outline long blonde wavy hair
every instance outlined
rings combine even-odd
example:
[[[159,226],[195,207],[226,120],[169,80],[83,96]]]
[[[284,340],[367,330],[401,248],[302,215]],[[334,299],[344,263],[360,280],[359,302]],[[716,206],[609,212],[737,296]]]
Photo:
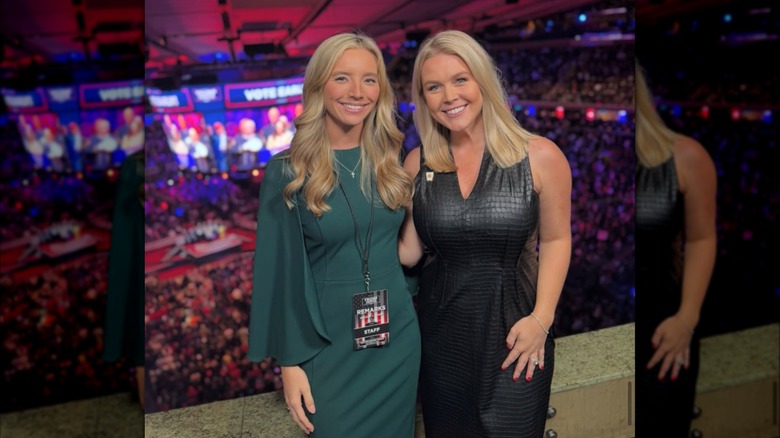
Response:
[[[481,45],[466,33],[455,30],[446,30],[429,37],[423,42],[415,61],[412,79],[412,98],[415,106],[414,121],[424,148],[425,164],[436,172],[452,172],[457,169],[449,150],[450,131],[435,120],[426,104],[421,74],[423,64],[433,56],[441,54],[457,56],[462,60],[479,86],[483,97],[482,116],[487,149],[497,164],[504,169],[522,160],[527,156],[529,140],[536,135],[521,127],[509,109],[507,94],[501,82],[501,74],[494,61]]]
[[[641,65],[635,59],[635,72],[636,82],[635,86],[636,104],[636,153],[640,164],[645,167],[654,167],[666,161],[672,156],[674,140],[677,134],[666,125],[656,110],[652,94],[647,84]]]
[[[412,180],[400,165],[400,158],[403,136],[395,123],[395,102],[381,52],[373,39],[361,33],[342,33],[331,37],[322,42],[311,57],[305,72],[302,94],[304,110],[295,120],[297,130],[292,140],[288,160],[293,179],[283,190],[284,200],[291,209],[294,204],[292,195],[301,190],[308,208],[318,217],[331,209],[326,200],[337,185],[337,177],[334,171],[334,156],[326,130],[324,96],[324,88],[337,61],[347,49],[365,49],[373,55],[377,62],[379,93],[375,106],[363,122],[360,144],[361,170],[361,189],[368,198],[371,188],[371,178],[375,175],[377,191],[382,202],[388,207],[394,210],[410,204],[412,192]]]

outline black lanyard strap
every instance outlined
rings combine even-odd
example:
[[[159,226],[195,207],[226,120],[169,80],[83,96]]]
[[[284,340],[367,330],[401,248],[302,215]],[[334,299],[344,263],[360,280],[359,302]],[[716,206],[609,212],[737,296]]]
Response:
[[[374,216],[373,193],[373,179],[371,182],[370,188],[371,196],[369,201],[370,203],[370,218],[366,238],[366,244],[364,247],[355,213],[351,205],[351,203],[339,178],[338,183],[347,203],[352,217],[358,249],[363,263],[363,272],[366,288],[366,292],[369,292],[370,288],[369,258]]]

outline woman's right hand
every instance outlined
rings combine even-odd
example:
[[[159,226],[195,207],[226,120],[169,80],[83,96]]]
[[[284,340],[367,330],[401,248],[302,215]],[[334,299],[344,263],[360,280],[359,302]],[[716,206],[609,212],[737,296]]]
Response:
[[[283,385],[285,400],[287,408],[296,424],[308,435],[314,431],[314,427],[307,417],[303,407],[304,403],[307,411],[313,415],[315,412],[315,406],[307,376],[305,372],[298,366],[281,366],[282,371],[281,374]]]

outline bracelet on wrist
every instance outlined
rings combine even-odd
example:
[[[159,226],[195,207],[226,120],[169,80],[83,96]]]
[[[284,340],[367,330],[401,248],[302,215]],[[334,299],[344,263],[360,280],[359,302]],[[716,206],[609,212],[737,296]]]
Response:
[[[534,318],[541,328],[546,335],[549,335],[549,330],[545,328],[543,324],[541,322],[536,316],[532,311],[530,315]]]

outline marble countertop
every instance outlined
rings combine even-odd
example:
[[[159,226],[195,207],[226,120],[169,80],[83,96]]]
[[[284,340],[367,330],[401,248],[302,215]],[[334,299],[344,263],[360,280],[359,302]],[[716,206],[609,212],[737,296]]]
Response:
[[[701,339],[699,379],[697,383],[697,392],[705,392],[749,382],[771,378],[777,378],[780,373],[780,323],[776,323]]]
[[[552,385],[552,393],[570,390],[581,387],[632,376],[634,375],[634,323],[599,330],[556,339],[555,367]]]
[[[235,438],[280,437],[305,437],[289,418],[281,392],[269,393],[146,415],[145,436],[149,438],[198,437]],[[552,393],[574,389],[634,375],[634,323],[560,338],[556,342],[556,363],[552,385]],[[701,366],[698,391],[702,392],[777,376],[780,339],[780,324],[769,325],[702,339]]]

